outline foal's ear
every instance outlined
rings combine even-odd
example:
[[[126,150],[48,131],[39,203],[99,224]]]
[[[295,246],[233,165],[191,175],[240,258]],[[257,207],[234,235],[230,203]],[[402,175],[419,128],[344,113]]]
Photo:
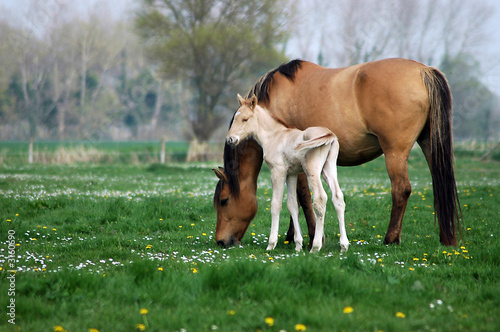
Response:
[[[249,106],[252,111],[254,110],[257,104],[258,100],[255,94],[253,94],[251,98],[249,100]]]
[[[245,100],[239,93],[237,95],[240,107],[241,106],[244,104]]]
[[[217,168],[219,169],[214,168],[212,169],[217,177],[221,180],[225,182],[227,182],[227,178],[222,167]]]

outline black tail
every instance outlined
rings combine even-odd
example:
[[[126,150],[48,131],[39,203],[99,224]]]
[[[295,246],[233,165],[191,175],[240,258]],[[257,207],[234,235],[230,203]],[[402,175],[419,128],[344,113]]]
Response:
[[[434,204],[437,218],[440,230],[440,241],[445,245],[449,245],[456,246],[456,230],[460,228],[460,219],[462,215],[459,201],[454,172],[453,136],[452,131],[452,97],[449,85],[446,79],[442,73],[436,69],[427,67],[422,72],[423,81],[429,93],[430,109],[429,119],[430,123],[431,157],[430,167],[432,176],[434,197]]]

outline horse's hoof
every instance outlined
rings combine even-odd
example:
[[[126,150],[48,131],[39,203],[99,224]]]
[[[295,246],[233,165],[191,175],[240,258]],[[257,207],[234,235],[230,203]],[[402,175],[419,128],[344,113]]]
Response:
[[[302,251],[302,244],[298,245],[300,244],[296,244],[295,251],[298,252]]]
[[[341,245],[341,251],[339,252],[343,253],[347,251],[348,251],[348,249],[349,245]]]

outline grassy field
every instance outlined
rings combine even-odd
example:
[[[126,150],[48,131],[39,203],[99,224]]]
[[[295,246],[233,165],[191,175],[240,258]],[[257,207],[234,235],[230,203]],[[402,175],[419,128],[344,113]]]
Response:
[[[217,247],[214,240],[215,216],[212,206],[212,195],[217,180],[211,169],[216,164],[100,164],[34,165],[8,164],[0,167],[0,331],[7,331],[203,331],[399,331],[422,330],[445,331],[500,331],[500,167],[498,162],[479,162],[466,155],[457,159],[457,179],[464,219],[458,248],[441,247],[433,214],[430,175],[420,151],[414,151],[410,161],[410,175],[413,191],[405,216],[401,246],[386,246],[382,244],[390,213],[390,186],[382,158],[359,167],[339,169],[339,179],[345,195],[347,231],[351,244],[348,253],[340,254],[336,217],[330,201],[327,209],[326,244],[319,254],[295,253],[293,245],[283,243],[289,215],[282,211],[281,239],[275,251],[266,251],[270,225],[271,184],[268,170],[264,167],[259,180],[259,211],[243,240],[242,247],[223,249]],[[15,303],[15,325],[9,323],[11,307]]]

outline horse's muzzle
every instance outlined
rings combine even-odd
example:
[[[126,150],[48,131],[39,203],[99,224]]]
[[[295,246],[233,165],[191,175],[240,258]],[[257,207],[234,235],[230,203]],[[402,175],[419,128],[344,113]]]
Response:
[[[227,241],[223,239],[217,241],[217,245],[218,245],[221,247],[227,248],[241,243],[233,236]]]

